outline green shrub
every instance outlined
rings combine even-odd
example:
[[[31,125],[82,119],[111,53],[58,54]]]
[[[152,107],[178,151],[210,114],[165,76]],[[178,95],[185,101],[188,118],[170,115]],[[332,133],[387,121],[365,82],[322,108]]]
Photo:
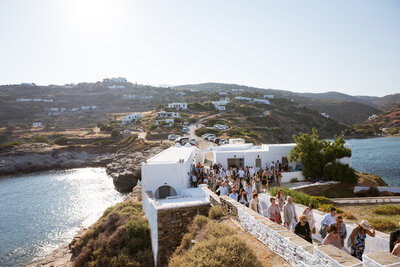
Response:
[[[66,145],[68,142],[68,138],[65,136],[61,136],[59,137],[54,140],[53,141],[54,144],[61,145]]]
[[[294,178],[289,181],[292,183],[297,183],[300,181],[296,178]]]
[[[399,206],[391,205],[381,205],[383,206],[379,206],[373,209],[372,212],[377,214],[384,215],[396,215],[400,214],[400,208]]]
[[[341,209],[336,207],[332,204],[325,204],[321,205],[318,209],[324,212],[329,213],[331,209],[332,208],[336,208],[337,213],[343,213],[345,212]]]
[[[195,130],[195,132],[196,136],[201,137],[202,135],[207,133],[214,134],[217,136],[220,136],[222,131],[211,128],[199,128]]]
[[[37,135],[35,136],[34,136],[31,138],[29,140],[30,143],[49,143],[49,140],[47,136],[41,135]]]
[[[275,196],[278,191],[278,190],[282,190],[283,194],[287,197],[287,196],[291,196],[292,197],[294,202],[297,203],[307,206],[311,203],[313,203],[315,208],[319,208],[320,206],[324,204],[328,204],[330,202],[328,198],[319,196],[311,196],[307,194],[302,192],[289,189],[285,187],[272,187],[269,189],[269,193],[274,196]]]
[[[14,147],[22,144],[22,142],[14,141],[12,142],[8,142],[0,145],[0,149],[5,149]]]
[[[223,206],[219,205],[213,207],[209,210],[209,214],[208,216],[212,219],[218,219],[225,215],[225,208]]]
[[[337,181],[341,181],[342,183],[355,184],[358,182],[358,178],[356,174],[354,169],[350,167],[346,164],[342,164],[342,163],[337,162],[332,164],[328,164],[324,169],[324,173],[325,177],[329,180]]]

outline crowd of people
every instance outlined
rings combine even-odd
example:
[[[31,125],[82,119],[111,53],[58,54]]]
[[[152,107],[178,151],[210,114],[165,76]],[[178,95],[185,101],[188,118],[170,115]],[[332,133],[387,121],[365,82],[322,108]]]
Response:
[[[205,184],[219,196],[226,195],[238,202],[261,214],[261,207],[258,195],[271,186],[280,186],[283,169],[281,163],[277,161],[257,170],[251,166],[247,166],[244,168],[231,167],[225,170],[220,164],[215,164],[208,168],[201,165],[193,165],[189,177],[193,187],[197,187],[200,184]],[[296,208],[291,196],[285,197],[281,189],[276,196],[270,198],[270,204],[265,215],[272,221],[285,227],[312,244],[312,234],[316,234],[316,223],[313,213],[314,206],[311,202],[299,217],[296,213]],[[331,244],[341,250],[344,246],[344,241],[348,234],[342,215],[338,215],[336,209],[332,208],[328,214],[322,219],[319,233],[323,239],[322,244],[325,245]],[[375,237],[375,228],[367,220],[361,220],[351,233],[348,239],[347,245],[351,250],[351,255],[362,261],[365,246],[365,240],[367,235]],[[395,255],[400,257],[400,230],[392,232],[390,243],[390,251]]]

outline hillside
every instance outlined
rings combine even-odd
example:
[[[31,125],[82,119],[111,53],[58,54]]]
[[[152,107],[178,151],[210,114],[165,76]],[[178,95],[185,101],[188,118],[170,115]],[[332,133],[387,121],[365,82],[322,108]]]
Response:
[[[400,93],[396,93],[398,94],[394,94],[383,96],[383,97],[363,96],[356,96],[356,97],[364,100],[382,109],[385,109],[390,107],[400,102]]]
[[[201,84],[196,84],[176,86],[175,88],[187,90],[196,90],[212,92],[219,92],[228,91],[232,92],[235,90],[241,89],[247,92],[261,94],[270,94],[276,97],[292,100],[311,109],[317,110],[321,113],[327,113],[330,117],[338,122],[348,124],[360,123],[366,120],[370,116],[374,114],[379,114],[381,111],[377,108],[378,106],[364,99],[357,97],[337,92],[317,93],[297,93],[285,90],[271,89],[265,89],[233,84],[209,83],[205,83]]]

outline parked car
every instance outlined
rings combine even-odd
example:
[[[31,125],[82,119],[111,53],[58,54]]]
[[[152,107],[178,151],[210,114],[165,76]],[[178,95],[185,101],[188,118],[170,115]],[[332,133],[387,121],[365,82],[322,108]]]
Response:
[[[171,135],[168,135],[168,140],[172,141],[176,140],[177,136],[178,135],[173,134],[169,134]]]
[[[207,127],[203,124],[199,124],[198,123],[197,128],[204,128]]]
[[[228,126],[220,124],[217,124],[213,126],[214,129],[221,130],[225,130],[229,128]]]
[[[186,133],[190,132],[190,129],[187,127],[183,127],[182,132],[182,133]]]
[[[191,142],[192,142],[196,143],[196,139],[195,138],[191,138],[190,141]]]
[[[178,144],[185,145],[189,140],[189,138],[187,137],[178,137],[175,141],[175,143],[180,143]]]
[[[209,134],[203,139],[208,140],[210,140],[210,138],[215,138],[216,137],[215,134]]]
[[[208,140],[212,142],[215,140],[216,136],[214,135],[210,136],[209,135]]]
[[[207,139],[208,136],[212,134],[210,133],[205,133],[207,134],[203,134],[202,137],[203,139]]]
[[[185,122],[184,121],[183,126],[187,127],[189,124],[189,122]]]

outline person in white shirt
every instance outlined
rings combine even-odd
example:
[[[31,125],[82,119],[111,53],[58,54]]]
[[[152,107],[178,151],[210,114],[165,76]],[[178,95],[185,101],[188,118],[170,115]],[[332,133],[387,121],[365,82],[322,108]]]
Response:
[[[232,175],[232,173],[230,169],[228,168],[225,173],[226,176],[228,177]]]
[[[243,179],[245,173],[242,167],[241,167],[238,173],[239,174],[239,178],[242,179]]]
[[[251,177],[255,174],[255,170],[253,166],[251,166],[249,170],[249,173]]]
[[[228,188],[226,184],[226,182],[224,182],[217,190],[217,192],[220,192],[220,196],[224,195],[228,195]]]
[[[246,186],[245,190],[247,193],[247,201],[250,202],[253,192],[253,188],[251,184],[252,183],[247,183],[247,188]]]
[[[226,173],[224,169],[223,168],[220,170],[220,174],[223,179],[225,179],[226,175]]]
[[[238,201],[238,195],[235,189],[233,189],[231,194],[228,196],[236,201]]]
[[[321,227],[319,232],[322,238],[326,238],[325,237],[327,234],[327,227],[331,225],[332,224],[336,223],[336,208],[332,207],[329,214],[325,215],[325,216],[321,222]]]

